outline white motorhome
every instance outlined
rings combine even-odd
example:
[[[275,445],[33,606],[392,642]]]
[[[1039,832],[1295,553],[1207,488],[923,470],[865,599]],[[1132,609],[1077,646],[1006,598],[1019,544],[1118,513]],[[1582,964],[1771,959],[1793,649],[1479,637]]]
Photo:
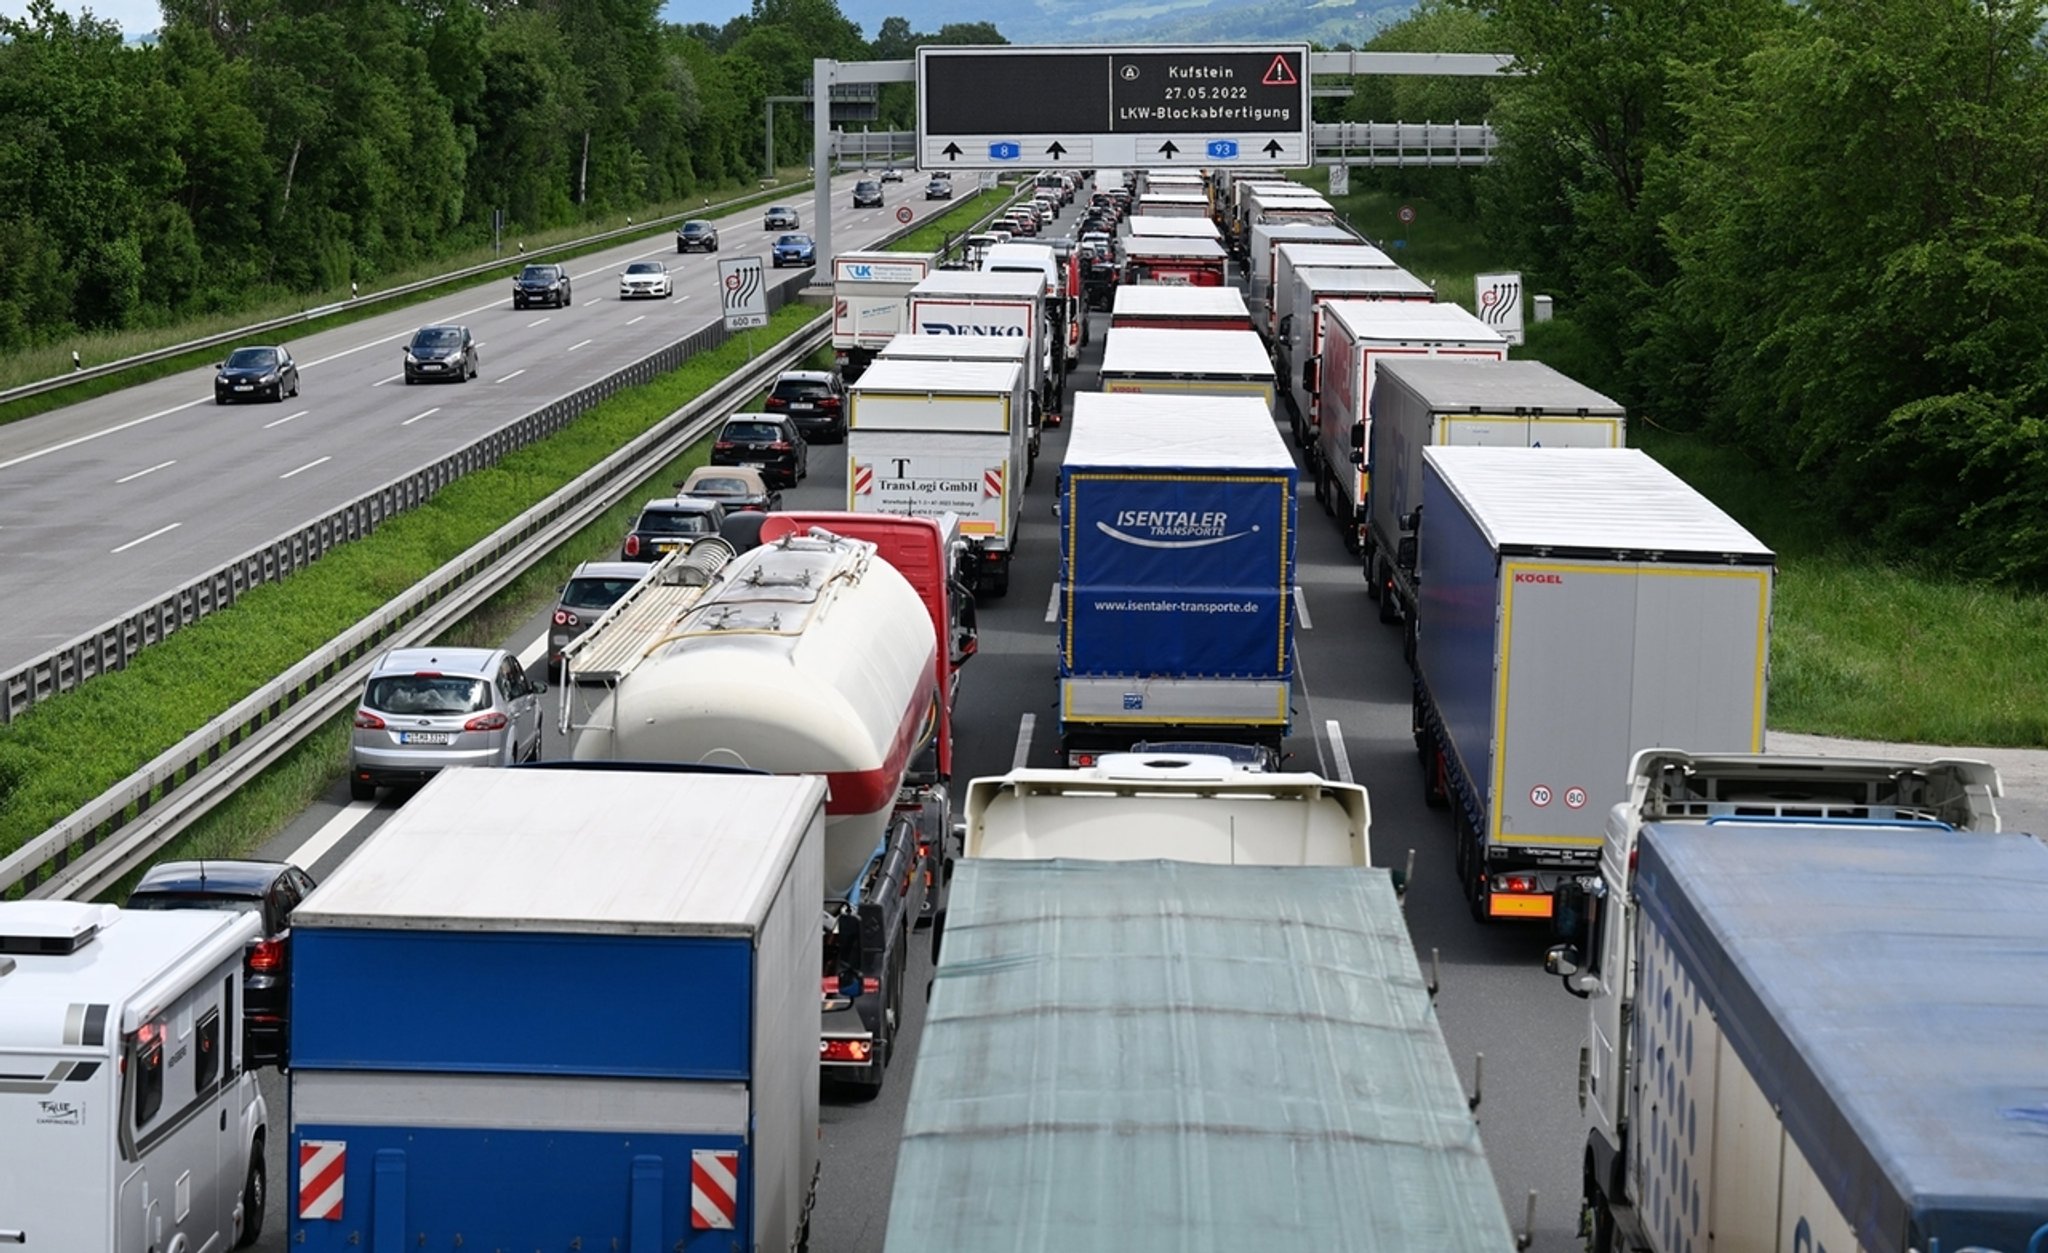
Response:
[[[245,947],[262,932],[259,915],[199,910],[123,911],[114,906],[52,901],[0,902],[0,1244],[61,1253],[196,1253],[252,1244],[262,1228],[267,1188],[262,1148],[268,1131],[266,1104],[242,1054],[241,991]]]

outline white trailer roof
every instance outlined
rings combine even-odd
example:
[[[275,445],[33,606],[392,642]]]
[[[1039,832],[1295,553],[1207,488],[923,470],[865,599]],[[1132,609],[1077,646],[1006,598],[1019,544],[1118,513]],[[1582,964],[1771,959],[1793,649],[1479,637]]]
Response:
[[[1178,236],[1129,236],[1123,242],[1123,251],[1126,259],[1152,257],[1226,259],[1227,255],[1221,244],[1215,239]]]
[[[1707,498],[1639,449],[1557,448],[1534,453],[1525,448],[1432,446],[1423,455],[1496,548],[1713,554],[1767,564],[1775,558],[1770,549]]]
[[[749,935],[763,920],[812,821],[822,807],[824,781],[814,776],[728,775],[652,771],[456,768],[438,774],[294,911],[294,925],[408,930],[567,933]]]
[[[1018,271],[958,271],[942,270],[933,273],[915,286],[910,293],[911,297],[1031,297],[1041,295],[1045,287],[1045,278],[1041,275]]]
[[[1332,208],[1324,195],[1304,185],[1294,184],[1276,184],[1255,188],[1247,193],[1249,199],[1268,207],[1279,207],[1284,203],[1288,208],[1299,207],[1293,202],[1306,202],[1326,208]]]
[[[1370,293],[1380,295],[1435,295],[1435,289],[1431,284],[1408,271],[1390,265],[1385,267],[1336,268],[1324,266],[1297,268],[1294,272],[1296,279],[1318,294],[1329,293],[1338,298],[1349,293]]]
[[[1233,287],[1200,287],[1189,285],[1136,284],[1119,286],[1114,297],[1112,315],[1151,316],[1227,317],[1249,318],[1249,312],[1241,292]]]
[[[1101,369],[1102,377],[1152,376],[1228,378],[1247,378],[1272,381],[1273,367],[1263,342],[1254,331],[1112,327],[1107,334]]]
[[[1356,339],[1389,344],[1456,342],[1506,346],[1506,340],[1499,332],[1460,306],[1444,303],[1334,300],[1323,303],[1326,318],[1343,324]]]
[[[1414,392],[1431,410],[1500,413],[1624,415],[1624,406],[1540,361],[1484,361],[1439,357],[1420,357],[1410,360],[1390,360],[1379,363],[1379,379],[1397,378]]]
[[[1128,218],[1129,234],[1134,237],[1197,238],[1219,240],[1222,236],[1214,223],[1205,218],[1175,217],[1138,214]]]
[[[1288,243],[1283,235],[1275,251],[1275,258],[1285,257],[1296,269],[1313,267],[1330,268],[1399,268],[1397,263],[1382,250],[1362,240],[1344,241],[1312,240]]]
[[[1203,467],[1248,471],[1293,471],[1294,459],[1264,403],[1258,398],[1082,392],[1073,396],[1072,425],[1062,469],[1100,467],[1181,469]]]
[[[1013,362],[892,359],[879,356],[851,387],[853,395],[893,394],[1006,395],[1017,389],[1021,375],[1021,366]]]
[[[945,361],[1009,361],[1021,363],[1028,361],[1031,348],[1030,342],[1020,336],[969,336],[926,334],[896,334],[879,353],[878,361],[893,359]]]

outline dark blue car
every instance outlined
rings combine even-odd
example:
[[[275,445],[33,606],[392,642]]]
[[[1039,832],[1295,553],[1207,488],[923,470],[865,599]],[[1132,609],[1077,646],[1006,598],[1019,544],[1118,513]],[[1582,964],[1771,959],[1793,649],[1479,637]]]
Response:
[[[773,267],[778,268],[788,265],[806,266],[815,264],[815,243],[809,234],[792,233],[779,236],[773,246]]]

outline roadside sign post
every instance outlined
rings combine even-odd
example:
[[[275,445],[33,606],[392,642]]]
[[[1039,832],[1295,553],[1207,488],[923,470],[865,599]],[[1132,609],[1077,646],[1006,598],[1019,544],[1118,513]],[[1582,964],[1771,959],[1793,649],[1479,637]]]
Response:
[[[765,274],[763,258],[758,256],[721,258],[719,265],[721,302],[725,328],[730,332],[749,331],[753,328],[767,325],[768,320]],[[751,334],[746,337],[748,356],[752,357]]]
[[[1523,289],[1522,276],[1519,272],[1478,274],[1475,279],[1475,314],[1503,336],[1510,345],[1520,346],[1525,342]]]
[[[1073,166],[1085,168],[1171,167],[1307,168],[1312,162],[1308,48],[1300,44],[1111,47],[1057,46],[926,46],[917,50],[918,160],[923,169],[1004,169]]]

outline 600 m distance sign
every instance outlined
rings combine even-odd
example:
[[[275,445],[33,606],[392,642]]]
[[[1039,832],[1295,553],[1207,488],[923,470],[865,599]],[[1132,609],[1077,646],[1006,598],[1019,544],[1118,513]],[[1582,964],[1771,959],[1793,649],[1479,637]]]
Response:
[[[1211,45],[1128,48],[1012,47],[928,47],[918,50],[919,154],[923,168],[1086,167],[1305,167],[1311,160],[1307,48],[1300,45]]]

